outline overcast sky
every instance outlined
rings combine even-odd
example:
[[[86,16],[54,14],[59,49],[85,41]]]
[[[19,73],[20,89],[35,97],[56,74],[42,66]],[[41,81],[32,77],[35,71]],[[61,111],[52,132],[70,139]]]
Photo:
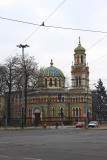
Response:
[[[86,31],[67,29],[59,29],[48,27],[46,27],[15,22],[10,21],[0,18],[0,50],[1,54],[0,59],[0,63],[3,64],[7,58],[16,55],[16,53],[21,54],[21,49],[17,48],[16,49],[16,45],[21,44],[27,44],[31,46],[25,49],[25,53],[35,57],[37,63],[39,67],[49,67],[51,59],[53,59],[54,66],[61,69],[67,79],[71,82],[71,69],[72,61],[74,61],[74,50],[78,45],[78,37],[81,36],[81,44],[86,50],[86,56],[87,54],[86,61],[88,62],[90,73],[90,87],[93,88],[93,84],[98,82],[98,79],[101,78],[107,90],[107,0],[0,0],[0,17],[12,19],[32,23],[41,25],[44,20],[46,26],[52,26],[68,28],[87,30],[93,30],[91,31]],[[94,31],[102,31],[100,32],[92,32]]]

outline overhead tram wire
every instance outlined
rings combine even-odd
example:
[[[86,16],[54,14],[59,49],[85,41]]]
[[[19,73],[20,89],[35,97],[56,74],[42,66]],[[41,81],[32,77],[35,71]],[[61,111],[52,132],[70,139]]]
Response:
[[[107,31],[93,30],[86,29],[76,28],[67,27],[57,26],[46,26],[46,25],[43,27],[53,28],[58,29],[69,30],[73,30],[87,32],[100,33],[106,34],[107,32]]]
[[[39,27],[31,33],[24,41],[23,43],[27,41],[33,34],[39,30],[41,26],[44,26],[45,27],[44,21],[45,22],[58,10],[66,0],[64,0],[51,14],[43,21],[41,25],[39,24],[30,23],[28,22],[29,23],[25,22],[28,24],[37,25]]]
[[[91,49],[93,47],[105,38],[107,37],[107,35],[106,35],[103,37],[92,45],[93,46],[90,46],[87,50]]]
[[[29,25],[42,26],[49,28],[61,29],[66,30],[74,30],[78,31],[89,32],[98,33],[107,34],[107,31],[94,30],[88,29],[75,28],[69,27],[55,26],[53,26],[45,25],[45,23],[44,24],[44,25],[37,24],[35,23],[23,21],[12,19],[1,17],[0,18],[1,19],[3,19],[15,22],[28,24]],[[47,19],[44,21],[42,22],[44,22],[47,20]],[[49,17],[50,17],[50,16],[49,15]],[[44,23],[42,23],[42,24],[43,24]]]
[[[44,22],[45,22],[58,10],[63,4],[66,0],[64,0],[51,14],[45,19],[41,25],[39,24],[32,23],[19,20],[12,19],[3,17],[0,17],[0,19],[2,19],[15,22],[27,24],[31,25],[35,25],[39,27],[31,33],[23,42],[22,44],[28,40],[33,34],[39,30],[41,26],[44,26]],[[17,48],[13,50],[9,55],[13,54],[17,49],[18,51],[18,48]],[[9,57],[8,55],[7,59]]]
[[[23,21],[14,19],[4,17],[0,17],[0,19],[11,21],[21,23],[32,25],[36,25],[39,26],[41,25],[30,22]]]
[[[45,22],[58,10],[63,4],[66,0],[64,0],[52,13],[43,21]]]

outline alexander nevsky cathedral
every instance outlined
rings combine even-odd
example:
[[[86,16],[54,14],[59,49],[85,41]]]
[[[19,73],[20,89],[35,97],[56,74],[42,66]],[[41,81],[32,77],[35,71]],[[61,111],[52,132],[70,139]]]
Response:
[[[59,69],[55,67],[52,60],[51,59],[50,66],[43,70],[40,76],[40,80],[39,80],[42,85],[38,90],[33,91],[28,94],[27,103],[27,113],[26,117],[29,121],[31,118],[31,120],[39,122],[45,121],[50,122],[59,121],[59,122],[63,120],[66,123],[72,122],[85,121],[87,116],[90,120],[92,117],[92,102],[91,93],[89,87],[89,68],[87,64],[86,63],[86,55],[85,50],[86,49],[81,46],[80,37],[78,46],[74,49],[74,63],[72,63],[71,70],[71,74],[72,88],[68,90],[68,89],[65,88],[65,78],[63,72]]]

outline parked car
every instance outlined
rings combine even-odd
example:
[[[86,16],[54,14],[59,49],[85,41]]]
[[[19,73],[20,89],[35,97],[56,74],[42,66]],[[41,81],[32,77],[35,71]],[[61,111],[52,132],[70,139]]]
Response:
[[[88,125],[88,127],[93,127],[91,128],[98,127],[98,122],[96,121],[91,121]]]
[[[76,124],[76,128],[80,128],[85,127],[85,122],[79,122]]]

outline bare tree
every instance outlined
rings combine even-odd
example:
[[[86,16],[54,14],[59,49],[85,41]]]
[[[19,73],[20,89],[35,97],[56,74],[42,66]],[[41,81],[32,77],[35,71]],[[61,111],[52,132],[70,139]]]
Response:
[[[6,63],[4,65],[0,65],[0,94],[3,95],[3,94],[6,95],[7,99],[6,100],[7,106],[7,110],[8,122],[10,122],[11,118],[11,106],[13,99],[15,95],[14,94],[21,92],[22,88],[22,70],[23,66],[22,61],[22,57],[18,55],[15,56],[6,60]],[[40,87],[39,82],[39,76],[42,69],[39,70],[38,68],[38,64],[35,62],[35,58],[31,56],[27,55],[26,55],[24,59],[24,89],[25,107],[25,122],[26,122],[27,104],[27,93]]]
[[[25,67],[24,65],[25,69],[25,122],[26,124],[26,120],[27,106],[27,94],[29,90],[33,90],[37,88],[38,86],[38,67],[36,62],[35,61],[34,57],[28,56],[26,56],[25,59],[25,65],[24,63]]]
[[[15,87],[15,80],[16,82],[15,77],[16,70],[15,69],[18,61],[17,57],[13,57],[15,58],[11,58],[7,59],[5,64],[0,66],[1,70],[0,71],[0,81],[2,82],[0,88],[0,92],[2,96],[3,94],[7,97],[4,97],[7,99],[5,99],[7,103],[7,112],[8,122],[10,122],[11,118],[11,106],[10,108],[11,104],[11,96],[12,90],[13,92],[16,88]]]
[[[39,88],[44,88],[43,79],[43,70],[46,68],[42,67],[41,67],[39,71],[38,69],[38,80],[37,84]]]
[[[24,83],[25,81],[24,86],[24,91],[25,107],[25,124],[26,122],[27,105],[27,95],[28,91],[30,91],[36,89],[38,86],[38,74],[39,76],[38,66],[36,62],[35,63],[35,58],[31,56],[27,55],[24,58]],[[15,77],[18,77],[15,85],[17,89],[18,90],[22,90],[22,68],[23,70],[22,57],[20,56],[18,56],[18,66],[16,68],[16,73]]]
[[[6,84],[5,78],[6,72],[6,67],[2,65],[0,65],[0,99],[3,100],[4,100],[5,96],[4,98],[5,94],[3,93],[5,93],[7,89]],[[6,116],[6,111],[4,105],[5,107],[5,103],[2,107],[1,114],[2,118],[5,113]]]

